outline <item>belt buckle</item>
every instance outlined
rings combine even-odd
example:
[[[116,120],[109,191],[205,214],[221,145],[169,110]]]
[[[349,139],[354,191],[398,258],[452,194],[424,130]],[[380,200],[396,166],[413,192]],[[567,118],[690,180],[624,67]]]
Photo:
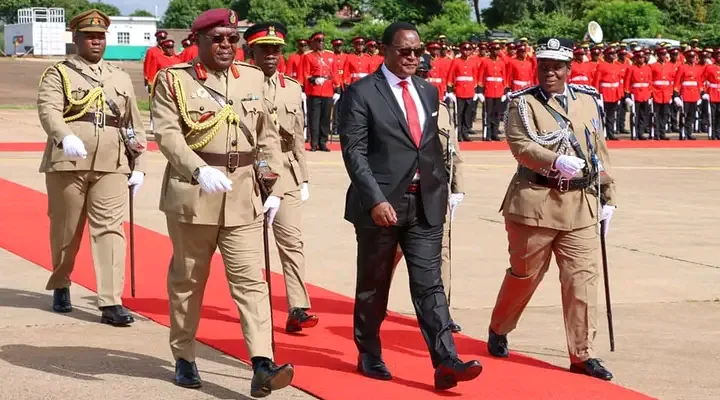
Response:
[[[95,124],[97,128],[102,128],[105,126],[106,118],[106,114],[102,111],[95,111],[94,114],[95,120]]]
[[[227,158],[227,168],[232,172],[239,167],[240,163],[240,153],[236,151],[233,151],[228,153]]]
[[[562,177],[560,177],[558,183],[557,189],[562,193],[567,192],[569,189],[569,184],[570,180]]]

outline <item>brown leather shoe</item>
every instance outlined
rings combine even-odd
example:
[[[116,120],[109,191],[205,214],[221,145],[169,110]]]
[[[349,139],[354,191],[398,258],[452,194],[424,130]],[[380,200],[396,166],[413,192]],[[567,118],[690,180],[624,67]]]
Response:
[[[294,308],[290,310],[286,324],[286,332],[291,333],[295,333],[300,331],[305,328],[311,328],[315,326],[319,323],[319,318],[315,315],[311,315],[307,313],[305,309],[299,308]]]

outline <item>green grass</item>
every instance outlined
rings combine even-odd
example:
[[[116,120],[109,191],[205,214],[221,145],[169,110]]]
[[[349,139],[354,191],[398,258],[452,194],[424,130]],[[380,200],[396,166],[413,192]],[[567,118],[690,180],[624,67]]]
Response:
[[[38,108],[35,104],[0,104],[0,110],[30,110]],[[149,112],[150,108],[150,104],[149,100],[143,99],[137,99],[137,105],[141,112]]]

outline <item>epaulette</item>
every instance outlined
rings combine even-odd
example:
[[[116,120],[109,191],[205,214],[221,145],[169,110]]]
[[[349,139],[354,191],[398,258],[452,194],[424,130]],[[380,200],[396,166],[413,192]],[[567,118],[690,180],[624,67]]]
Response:
[[[595,87],[589,85],[569,84],[569,87],[575,91],[581,93],[587,94],[596,97],[600,94],[599,93]]]
[[[302,86],[299,81],[295,79],[284,74],[283,75],[283,79],[284,77],[285,81],[289,81],[294,83],[300,86]]]
[[[236,60],[234,62],[235,65],[256,69],[262,72],[262,69],[259,67],[255,65],[240,61]]]
[[[38,86],[41,86],[43,81],[49,70],[56,68],[60,65],[64,63],[65,60],[58,62],[46,68],[42,74],[39,81]]]
[[[192,67],[192,64],[188,62],[184,62],[186,63],[180,63],[169,66],[163,69],[182,69]]]
[[[324,52],[329,53],[335,54],[334,53],[332,50],[329,50],[325,49]]]
[[[512,92],[511,92],[507,95],[508,99],[513,99],[525,94],[534,94],[533,92],[538,91],[536,90],[540,87],[536,85],[537,86],[532,86],[525,88]]]

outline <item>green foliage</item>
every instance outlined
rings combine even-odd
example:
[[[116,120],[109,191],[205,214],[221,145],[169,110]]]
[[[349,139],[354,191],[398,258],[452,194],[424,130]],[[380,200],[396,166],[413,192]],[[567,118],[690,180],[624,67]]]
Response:
[[[118,16],[122,15],[118,7],[113,5],[101,2],[95,2],[93,3],[88,3],[87,9],[91,9],[93,8],[97,9],[105,14],[109,16]]]
[[[573,19],[565,15],[558,13],[545,14],[541,13],[536,15],[531,19],[525,19],[513,25],[502,25],[497,28],[511,31],[515,37],[526,37],[536,41],[538,38],[555,36],[573,38],[580,38],[584,35],[587,25],[584,21]]]
[[[143,17],[154,17],[154,14],[146,10],[140,9],[138,9],[131,13],[130,16]]]
[[[170,0],[163,19],[161,22],[161,27],[169,29],[188,29],[197,16],[204,11],[214,8],[229,8],[231,4],[231,0]]]
[[[606,41],[617,41],[627,38],[652,38],[662,31],[662,14],[658,8],[653,4],[645,1],[635,1],[614,0],[600,5],[589,11],[586,16],[586,21],[594,20],[598,22],[603,29],[604,36]]]

